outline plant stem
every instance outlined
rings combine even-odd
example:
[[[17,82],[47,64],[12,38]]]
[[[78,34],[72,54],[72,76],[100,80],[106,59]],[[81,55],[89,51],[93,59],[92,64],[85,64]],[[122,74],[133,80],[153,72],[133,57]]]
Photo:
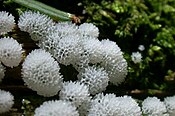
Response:
[[[62,20],[63,21],[69,21],[73,19],[74,16],[75,18],[75,15],[62,11],[61,11],[57,9],[42,3],[34,0],[11,0],[14,2],[23,6],[31,9],[34,10],[38,11],[45,14],[49,16],[55,20],[58,21]]]

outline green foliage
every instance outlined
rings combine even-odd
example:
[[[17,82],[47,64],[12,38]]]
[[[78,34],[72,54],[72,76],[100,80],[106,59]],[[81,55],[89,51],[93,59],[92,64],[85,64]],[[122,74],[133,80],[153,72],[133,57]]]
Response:
[[[168,71],[170,70],[175,71],[175,38],[174,40],[175,34],[175,0],[108,0],[94,1],[86,0],[82,3],[87,15],[87,22],[92,22],[98,26],[100,30],[101,38],[110,38],[118,44],[121,48],[128,62],[129,67],[128,68],[129,71],[127,79],[125,83],[130,88],[149,89],[148,88],[154,89],[165,90],[174,89],[168,83],[165,78],[169,75]],[[142,57],[143,55],[142,62],[135,64],[132,62],[131,57],[132,52],[138,51],[138,45],[145,45],[145,50],[141,51]]]
[[[23,115],[28,116],[33,116],[35,114],[33,113],[34,107],[30,104],[32,103],[28,100],[24,99],[23,98],[22,103],[21,109],[23,110]]]

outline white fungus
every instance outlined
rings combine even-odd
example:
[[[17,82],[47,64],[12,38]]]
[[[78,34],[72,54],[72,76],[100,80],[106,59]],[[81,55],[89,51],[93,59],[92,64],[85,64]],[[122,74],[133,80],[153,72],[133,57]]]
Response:
[[[103,60],[101,63],[101,66],[104,67],[104,68],[107,72],[109,77],[109,81],[115,85],[117,86],[124,81],[128,71],[127,70],[127,63],[123,56],[123,54],[121,50],[118,45],[114,42],[107,39],[105,39],[100,42],[102,42]]]
[[[35,109],[34,116],[79,116],[79,115],[78,111],[77,111],[75,106],[70,102],[69,101],[57,100],[54,101],[54,100],[50,101],[47,101],[45,102],[37,108]]]
[[[35,91],[40,95],[47,97],[53,96],[56,95],[61,88],[62,86],[62,76],[59,72],[60,68],[59,65],[50,54],[51,53],[45,52],[46,51],[39,49],[35,49],[37,50],[33,50],[26,58],[23,64],[22,65],[22,76],[25,83],[29,88]]]
[[[0,35],[4,34],[8,34],[6,33],[11,32],[15,25],[14,15],[13,17],[12,14],[9,13],[5,11],[0,11]]]
[[[89,87],[89,90],[90,94],[94,95],[103,91],[105,91],[107,86],[108,86],[108,82],[109,80],[107,72],[104,69],[104,68],[93,66],[88,66],[88,67],[83,70],[85,71],[79,72],[78,77],[80,82],[83,83]]]
[[[28,32],[30,35],[32,40],[36,41],[44,39],[50,32],[49,28],[55,25],[55,24],[51,18],[45,15],[38,12],[26,11],[20,15],[18,23],[18,26],[22,32],[23,31]]]
[[[74,82],[70,81],[71,82],[64,82],[63,87],[60,92],[59,94],[59,98],[62,100],[64,100],[71,101],[77,108],[77,109],[82,116],[86,115],[87,113],[87,111],[89,107],[91,97],[90,96],[88,89],[88,87],[82,83],[78,82]]]
[[[140,63],[142,60],[142,56],[140,52],[133,52],[131,56],[132,61],[136,64],[136,63]]]
[[[80,25],[78,29],[79,34],[80,32],[80,37],[81,35],[85,36],[98,37],[99,35],[99,31],[98,26],[97,28],[94,24],[90,23],[84,23]]]
[[[107,94],[105,95],[102,93],[98,94],[97,94],[93,100],[92,99],[91,105],[90,107],[88,116],[141,116],[141,110],[137,103],[134,99],[129,96],[117,97],[113,94]]]
[[[143,114],[150,116],[168,116],[167,112],[166,114],[167,110],[164,103],[161,101],[156,97],[147,97],[147,98],[143,100],[142,105],[142,110]]]
[[[1,38],[0,41],[0,60],[4,65],[12,68],[18,66],[22,59],[22,53],[23,53],[21,44],[20,44],[14,39],[10,37],[3,37],[5,38]]]
[[[175,116],[175,96],[169,96],[171,97],[167,97],[164,99],[164,103],[166,107],[168,112],[170,115],[171,116]]]
[[[2,90],[0,90],[0,113],[4,113],[9,111],[12,107],[14,103],[14,97],[10,92]]]

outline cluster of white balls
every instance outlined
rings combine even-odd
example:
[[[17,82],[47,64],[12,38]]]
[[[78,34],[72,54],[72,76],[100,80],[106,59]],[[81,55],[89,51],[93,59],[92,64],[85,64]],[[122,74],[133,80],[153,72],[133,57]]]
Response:
[[[0,34],[1,38],[0,36],[0,83],[2,81],[5,76],[6,68],[5,66],[12,68],[18,66],[21,62],[22,58],[22,54],[23,52],[21,44],[19,44],[16,40],[11,37],[4,37],[2,36],[8,33],[12,31],[15,26],[15,22],[14,17],[13,15],[5,11],[1,11],[0,14]],[[10,92],[2,90],[0,90],[0,114],[7,112],[11,109],[14,103],[14,97]]]
[[[98,28],[94,25],[90,23],[84,23],[79,26],[69,22],[59,23],[55,23],[48,17],[42,14],[29,11],[25,11],[19,18],[18,25],[21,30],[29,33],[34,41],[38,41],[38,46],[42,49],[46,50],[48,52],[60,63],[67,66],[67,65],[71,65],[81,73],[81,71],[82,71],[91,64],[96,66],[97,64],[104,68],[108,74],[109,81],[115,85],[119,85],[122,81],[123,82],[127,74],[127,63],[123,56],[123,54],[121,50],[116,43],[109,40],[110,39],[105,39],[101,41],[98,40],[99,32]],[[34,38],[38,36],[39,36],[38,39]],[[35,35],[35,37],[33,37],[33,32]],[[42,37],[39,35],[43,35]],[[42,22],[39,24],[37,23]],[[33,17],[35,18],[30,18]],[[42,18],[37,18],[40,17]]]
[[[20,44],[14,39],[10,37],[3,37],[5,38],[1,38],[0,41],[0,60],[4,65],[12,68],[18,66],[20,63],[22,59],[22,53],[23,53],[21,44]]]
[[[22,78],[26,86],[37,92],[37,94],[45,97],[49,97],[57,95],[59,96],[59,100],[55,100],[47,101],[35,109],[34,116],[139,116],[143,115],[154,116],[175,116],[175,96],[165,98],[163,102],[155,97],[149,97],[144,100],[140,107],[136,100],[129,96],[124,96],[118,97],[113,94],[103,94],[109,82],[115,85],[118,85],[123,82],[127,74],[127,63],[123,56],[122,52],[118,45],[108,39],[98,40],[99,32],[98,28],[90,23],[84,23],[78,26],[70,22],[64,22],[56,23],[48,17],[38,12],[26,11],[19,17],[18,26],[22,31],[28,32],[32,40],[36,41],[40,49],[36,49],[29,53],[22,64]],[[0,39],[0,82],[4,77],[5,73],[5,69],[4,65],[12,68],[17,66],[21,63],[22,57],[22,46],[17,41],[10,37],[4,37]],[[5,34],[11,31],[15,25],[14,21],[14,17],[6,12],[0,12],[0,23],[0,34]],[[10,93],[0,89],[0,113],[8,112],[13,105],[14,98]],[[65,65],[71,65],[79,72],[77,81],[70,81],[64,82],[64,76],[61,75],[59,63]],[[138,53],[133,53],[132,57],[133,63],[140,63],[142,56]],[[143,45],[139,49],[140,51],[144,50]]]
[[[147,98],[143,100],[143,102],[139,105],[136,100],[129,96],[126,96],[116,97],[115,94],[106,94],[100,93],[96,95],[90,100],[88,107],[86,105],[86,114],[81,114],[79,109],[76,108],[74,103],[66,100],[49,101],[45,102],[35,110],[35,116],[41,116],[37,114],[44,114],[42,113],[49,114],[51,115],[49,116],[55,116],[56,113],[59,116],[63,115],[68,116],[69,116],[70,111],[74,114],[73,116],[99,116],[174,116],[175,112],[175,96],[167,97],[162,101],[156,97],[147,97]],[[61,111],[63,106],[60,104],[54,105],[57,102],[65,102],[64,104],[70,103],[74,108],[71,111],[69,108],[70,106],[66,108],[66,106],[64,111]],[[51,111],[52,103],[53,105],[53,109]],[[78,112],[78,114],[74,113],[77,112]],[[44,115],[42,116],[46,116],[48,115]],[[59,113],[61,112],[62,114]]]
[[[22,48],[21,44],[20,44],[14,39],[10,37],[1,37],[0,40],[0,63],[1,61],[4,65],[12,68],[18,66],[22,59]],[[0,35],[2,35],[7,34],[7,33],[12,31],[15,26],[15,23],[14,16],[11,16],[13,15],[5,11],[1,11],[0,14]]]
[[[106,95],[99,93],[101,94],[97,94],[92,101],[91,104],[89,111],[89,112],[88,116],[141,116],[141,111],[140,107],[139,107],[137,102],[132,98],[128,96],[118,97],[117,97],[113,94],[106,94]]]
[[[90,94],[94,95],[101,92],[105,90],[108,84],[109,80],[118,80],[117,83],[111,82],[117,85],[123,81],[127,73],[127,63],[123,57],[119,47],[112,41],[107,40],[105,42],[110,44],[104,44],[105,40],[100,42],[98,39],[99,31],[97,27],[90,23],[85,23],[78,26],[70,22],[58,23],[53,22],[49,17],[38,12],[27,11],[23,13],[20,17],[18,23],[19,30],[28,32],[33,40],[38,42],[38,46],[43,49],[34,50],[27,56],[22,65],[22,78],[26,86],[35,91],[40,95],[47,97],[56,95],[60,90],[60,99],[64,100],[68,100],[72,101],[74,105],[78,108],[80,113],[83,114],[88,111],[83,110],[88,106],[91,98]],[[17,66],[21,63],[22,57],[22,46],[14,39],[10,37],[4,37],[0,39],[0,61],[4,64],[0,66],[1,81],[4,77],[5,73],[5,69],[3,65],[7,66],[12,68]],[[63,82],[62,76],[59,72],[60,68],[58,62],[64,65],[73,65],[79,72],[78,76],[79,80],[76,82]],[[14,17],[10,14],[6,12],[0,12],[1,19],[0,24],[1,25],[0,34],[5,34],[9,32],[14,28],[15,24]],[[112,63],[119,64],[121,59],[125,65],[118,65],[120,70],[114,65],[110,65],[112,70],[107,70],[107,65]],[[111,46],[109,52],[105,49],[109,46]],[[97,68],[96,65],[98,64],[102,65]],[[89,64],[93,64],[93,66],[89,66]],[[54,58],[58,61],[57,63],[54,59]],[[117,73],[124,73],[120,75]],[[113,69],[117,68],[117,70]],[[115,79],[111,78],[115,77]]]

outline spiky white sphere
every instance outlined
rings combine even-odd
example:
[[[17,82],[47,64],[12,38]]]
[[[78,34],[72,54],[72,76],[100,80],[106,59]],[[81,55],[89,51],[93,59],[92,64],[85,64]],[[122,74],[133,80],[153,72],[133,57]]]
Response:
[[[64,82],[63,87],[60,92],[59,95],[60,99],[63,100],[71,101],[77,108],[80,114],[83,116],[87,114],[87,111],[89,107],[90,101],[91,98],[89,93],[88,88],[87,86],[79,82],[75,82],[69,81],[71,82]]]
[[[58,43],[57,42],[53,50],[53,51],[50,52],[54,54],[53,55],[57,60],[59,62],[62,64],[67,65],[73,64],[78,61],[76,60],[81,58],[81,53],[83,53],[81,46],[79,42],[80,42],[78,37],[76,36],[67,36],[63,37],[62,39],[60,39]]]
[[[1,82],[5,75],[5,71],[6,71],[4,66],[0,63],[0,82]]]
[[[147,97],[142,103],[142,110],[143,114],[150,116],[166,116],[169,114],[166,114],[167,111],[164,103],[160,101],[161,100],[156,97]]]
[[[65,82],[63,83],[63,87],[60,92],[59,95],[59,96],[61,100],[68,100],[72,101],[75,105],[77,107],[81,106],[82,103],[89,100],[90,99],[90,95],[88,89],[89,88],[85,85],[79,82],[75,82],[69,81],[71,82]]]
[[[127,74],[127,61],[124,59],[120,59],[120,61],[117,61],[115,60],[112,62],[107,63],[104,67],[104,68],[107,72],[109,77],[109,81],[115,85],[117,86],[126,80],[125,79],[125,78]]]
[[[88,89],[89,88],[85,85],[79,82],[75,82],[69,81],[71,82],[64,82],[63,87],[60,92],[59,95],[60,99],[63,100],[69,100],[73,102],[76,107],[78,107],[82,105],[82,103],[83,103],[89,100],[90,99],[90,95]]]
[[[51,101],[47,101],[45,102],[37,108],[36,107],[34,116],[79,116],[79,114],[74,105],[72,105],[72,103],[68,101],[58,100],[53,101],[53,100]]]
[[[105,62],[107,62],[116,58],[122,58],[123,56],[123,54],[121,50],[118,45],[114,42],[109,40],[110,39],[104,39],[100,42],[102,43],[102,47],[104,54],[103,52],[103,56],[105,60]]]
[[[90,23],[84,23],[80,25],[78,31],[80,34],[81,35],[85,36],[98,37],[99,35],[99,31],[98,26],[97,28],[94,24]]]
[[[12,107],[14,103],[14,96],[9,92],[2,90],[0,90],[0,113],[4,113],[9,111]]]
[[[50,27],[50,30],[53,30],[51,34],[50,32],[43,40],[39,41],[38,46],[43,49],[44,49],[52,54],[58,61],[59,62],[65,65],[69,65],[72,64],[77,61],[77,58],[81,56],[80,55],[79,52],[83,52],[80,47],[80,41],[79,37],[76,33],[77,27],[76,25],[69,22],[62,22],[58,23],[54,26]],[[76,60],[75,62],[75,58],[76,56]]]
[[[76,68],[78,69],[81,64],[84,68],[84,64],[87,64],[88,60],[89,61],[85,55],[83,55],[84,53],[83,47],[82,46],[81,41],[78,35],[76,34],[69,34],[73,32],[70,32],[70,33],[63,31],[64,29],[61,31],[57,30],[56,32],[50,34],[43,40],[39,41],[38,46],[43,49],[44,49],[53,55],[54,58],[57,59],[58,62],[65,65],[69,65],[71,64]],[[61,26],[65,24],[60,24]],[[72,28],[74,27],[72,26],[71,26]],[[68,33],[67,34],[67,35],[64,34]]]
[[[61,22],[57,23],[54,27],[50,27],[55,30],[55,31],[58,35],[60,38],[65,36],[72,35],[72,36],[77,34],[78,26],[77,27],[74,23],[70,22]]]
[[[57,45],[60,39],[60,36],[57,35],[59,34],[55,32],[55,33],[50,34],[45,37],[46,38],[41,40],[36,44],[42,49],[43,49],[53,55],[54,55],[55,51],[55,50],[57,47]]]
[[[126,96],[118,97],[117,98],[117,102],[119,102],[120,106],[119,104],[118,109],[119,113],[118,111],[118,116],[141,116],[142,112],[141,113],[141,109],[138,104],[132,97],[125,95]]]
[[[141,116],[141,110],[139,106],[138,105],[135,100],[128,96],[121,97],[117,97],[113,94],[107,94],[105,95],[101,93],[99,94],[97,94],[94,99],[93,99],[91,103],[91,107],[90,107],[88,116]]]
[[[164,103],[166,107],[168,112],[170,115],[171,116],[175,116],[175,96],[170,96],[172,97],[167,97],[164,99]]]
[[[117,113],[117,108],[119,105],[118,101],[117,103],[116,100],[116,96],[113,94],[107,94],[105,95],[101,93],[99,95],[98,93],[95,97],[91,102],[91,103],[89,111],[88,116],[118,116]]]
[[[23,53],[21,44],[18,43],[15,39],[8,37],[3,37],[5,38],[1,38],[0,41],[0,61],[5,65],[12,68],[18,66],[22,59],[22,53]]]
[[[140,52],[133,52],[131,56],[132,61],[136,64],[136,63],[140,63],[142,60],[142,56]]]
[[[138,50],[143,51],[145,50],[145,46],[143,45],[139,45],[138,48]]]
[[[102,42],[103,59],[103,60],[101,64],[105,69],[107,72],[109,77],[109,81],[115,85],[118,85],[124,81],[127,74],[127,63],[123,56],[123,54],[121,50],[116,43],[111,41],[107,39],[105,40],[100,41]]]
[[[50,33],[49,27],[54,26],[52,25],[56,25],[55,24],[51,18],[45,15],[38,12],[26,11],[20,15],[18,23],[18,27],[19,27],[21,31],[24,31],[29,33],[32,39],[32,40],[37,41],[42,39]]]
[[[29,88],[35,91],[37,91],[38,94],[43,96],[48,97],[56,95],[61,88],[62,86],[62,77],[59,72],[60,68],[59,65],[50,54],[51,53],[45,52],[46,51],[39,49],[35,49],[37,50],[33,50],[26,58],[23,64],[22,65],[22,76],[25,83]]]
[[[102,44],[101,43],[97,38],[91,37],[87,37],[83,39],[81,43],[83,47],[85,54],[86,55],[87,55],[89,62],[89,63],[94,64],[96,64],[102,62],[103,58]]]
[[[57,47],[57,45],[60,39],[62,39],[62,38],[67,36],[72,37],[74,37],[75,34],[77,37],[76,32],[78,27],[74,24],[70,22],[60,22],[58,23],[57,23],[53,26],[49,27],[50,33],[44,37],[46,38],[41,40],[40,39],[38,46],[52,53],[53,53],[53,49],[56,49]]]
[[[104,68],[93,66],[88,66],[88,67],[83,70],[85,71],[79,72],[78,77],[80,82],[83,83],[89,87],[89,90],[90,94],[94,95],[103,91],[106,90],[107,85],[108,87],[108,82],[109,80],[107,72],[104,69]]]
[[[13,27],[14,29],[15,23],[14,16],[11,16],[13,15],[5,11],[1,11],[0,14],[0,35],[5,34],[11,31],[12,31]]]

